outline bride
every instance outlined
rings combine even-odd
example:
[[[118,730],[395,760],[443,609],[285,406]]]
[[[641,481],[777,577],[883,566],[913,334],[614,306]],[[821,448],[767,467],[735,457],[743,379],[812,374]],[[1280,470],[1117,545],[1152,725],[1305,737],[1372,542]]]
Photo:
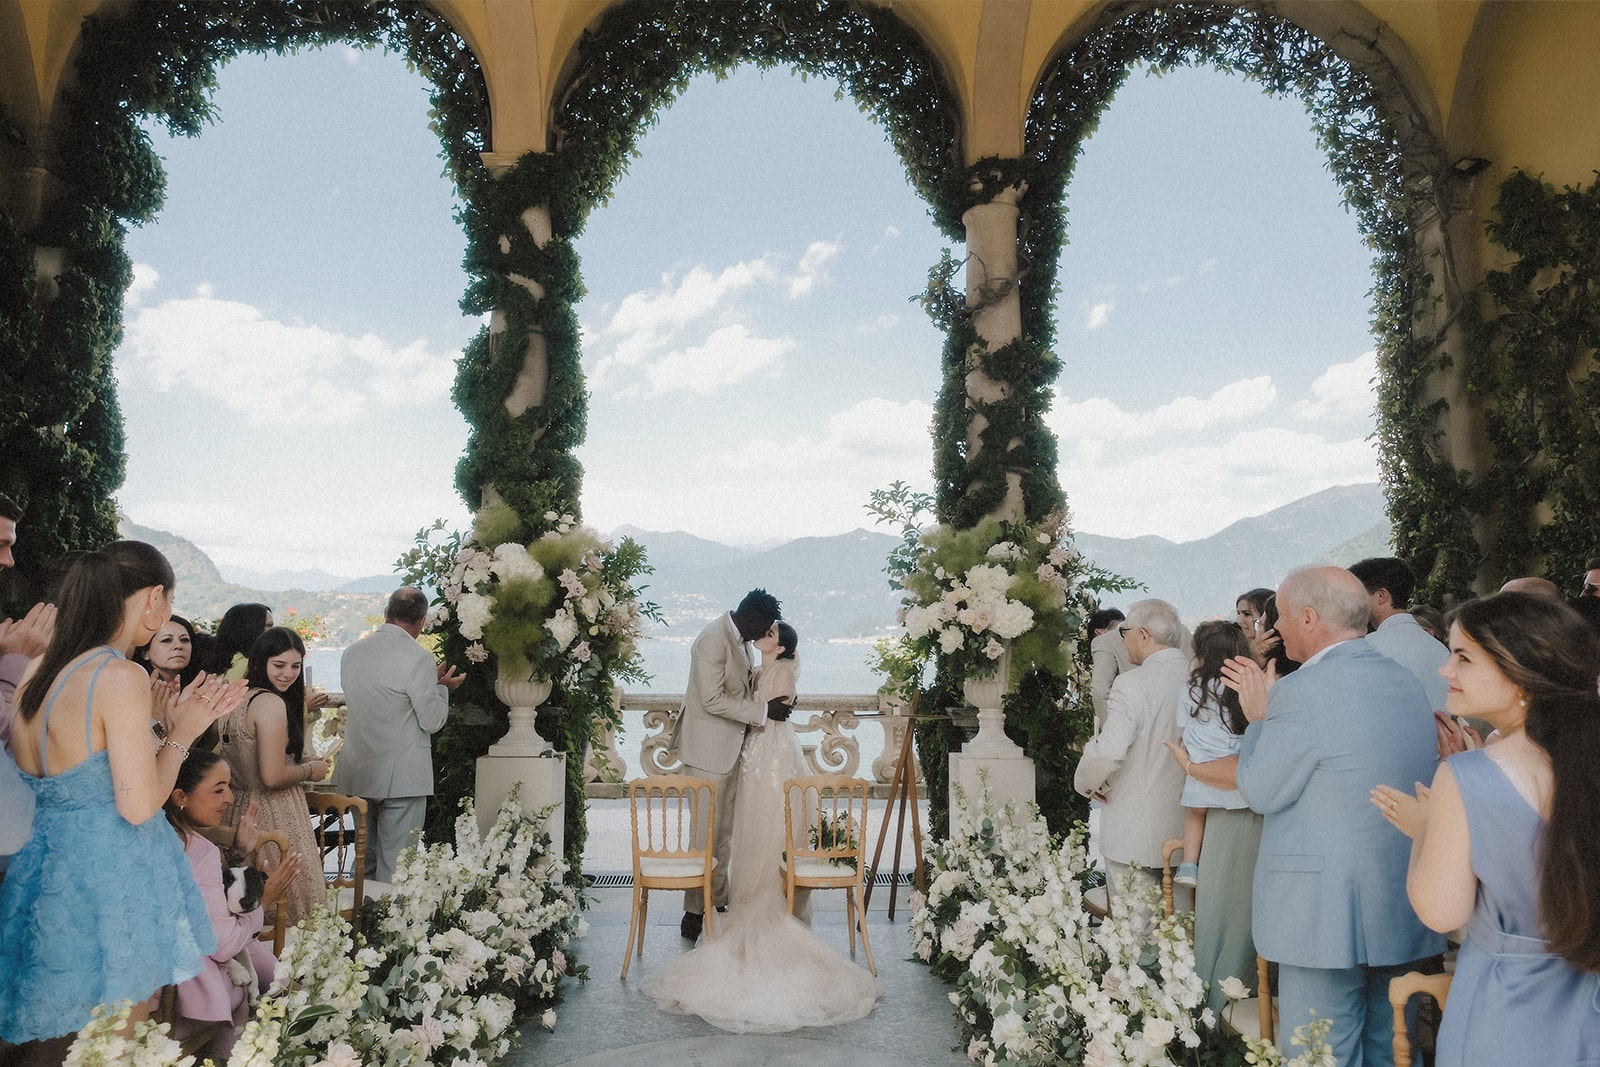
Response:
[[[849,1022],[868,1015],[881,991],[876,979],[817,938],[806,924],[788,913],[778,869],[785,842],[783,781],[809,773],[792,724],[783,720],[752,729],[743,747],[729,867],[730,910],[715,923],[713,936],[643,983],[643,989],[664,1011],[697,1015],[720,1029],[740,1033],[770,1033]],[[788,623],[780,622],[754,645],[763,655],[757,682],[760,700],[795,696],[799,664],[795,654],[798,633]]]

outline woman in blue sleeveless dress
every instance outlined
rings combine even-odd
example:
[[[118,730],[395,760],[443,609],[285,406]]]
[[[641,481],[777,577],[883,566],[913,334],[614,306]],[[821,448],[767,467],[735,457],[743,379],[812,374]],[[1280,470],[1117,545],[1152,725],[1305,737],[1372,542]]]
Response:
[[[1446,1003],[1436,1062],[1443,1067],[1524,1063],[1600,1066],[1600,852],[1593,847],[1593,827],[1600,814],[1595,768],[1600,764],[1600,634],[1564,605],[1523,594],[1508,593],[1466,603],[1456,614],[1448,636],[1451,655],[1441,672],[1449,682],[1448,712],[1486,720],[1496,729],[1485,748],[1453,755],[1437,772],[1431,791],[1419,784],[1416,797],[1386,786],[1374,791],[1374,800],[1396,826],[1413,839],[1407,892],[1420,918],[1437,931],[1469,926]]]
[[[125,655],[151,637],[170,616],[173,574],[164,556],[147,544],[123,541],[84,556],[73,565],[62,586],[56,630],[50,645],[25,676],[15,696],[12,751],[38,801],[32,838],[13,859],[0,892],[0,1037],[17,1044],[72,1035],[87,1022],[95,1005],[130,999],[142,1018],[160,987],[197,974],[203,952],[214,949],[214,934],[180,842],[161,812],[189,743],[242,699],[244,686],[201,677],[185,689],[169,711],[169,733],[159,743],[151,729],[152,698],[149,677]]]

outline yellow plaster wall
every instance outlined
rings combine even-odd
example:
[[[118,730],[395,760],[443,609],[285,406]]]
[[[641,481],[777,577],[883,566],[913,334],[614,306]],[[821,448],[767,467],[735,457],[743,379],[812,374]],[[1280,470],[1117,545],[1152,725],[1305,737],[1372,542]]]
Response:
[[[1498,185],[1511,170],[1521,168],[1555,186],[1595,184],[1600,166],[1600,57],[1600,3],[1528,2],[1494,4],[1487,10],[1468,49],[1456,106],[1462,122],[1452,148],[1491,161],[1475,189],[1474,215],[1487,219],[1498,196]],[[1479,262],[1494,266],[1498,251],[1477,227]]]
[[[1415,0],[1360,0],[1363,6],[1392,29],[1412,55],[1430,93],[1438,105],[1441,118],[1448,126],[1463,54],[1483,4],[1482,0],[1439,0],[1433,3],[1420,3]]]
[[[9,8],[0,19],[0,99],[15,121],[28,125],[47,123],[62,75],[85,16],[101,6],[102,0],[11,0],[5,5]]]

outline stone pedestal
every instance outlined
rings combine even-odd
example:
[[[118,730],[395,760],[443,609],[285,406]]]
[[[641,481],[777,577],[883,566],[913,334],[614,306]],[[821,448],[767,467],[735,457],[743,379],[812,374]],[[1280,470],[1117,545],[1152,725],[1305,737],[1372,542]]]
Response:
[[[1022,754],[1020,748],[1015,756],[988,756],[971,754],[965,751],[949,753],[950,807],[955,808],[955,790],[958,785],[970,802],[975,803],[982,793],[984,772],[986,771],[989,795],[997,813],[1008,803],[1014,804],[1020,814],[1026,805],[1036,801],[1036,774],[1034,761]]]
[[[566,755],[556,754],[543,756],[511,756],[487,755],[476,760],[475,804],[480,832],[485,834],[492,825],[499,810],[515,784],[522,783],[519,807],[530,816],[552,804],[557,805],[547,824],[552,840],[552,855],[561,856],[564,846],[564,815],[566,772]]]
[[[969,678],[963,683],[966,701],[978,709],[979,733],[958,752],[949,755],[950,807],[955,808],[955,790],[958,785],[971,802],[976,802],[983,788],[983,772],[987,771],[989,794],[997,811],[1010,801],[1020,808],[1036,799],[1036,772],[1034,763],[1004,732],[1003,696],[1009,687],[1010,656],[1009,649],[995,662],[995,669],[989,676]]]

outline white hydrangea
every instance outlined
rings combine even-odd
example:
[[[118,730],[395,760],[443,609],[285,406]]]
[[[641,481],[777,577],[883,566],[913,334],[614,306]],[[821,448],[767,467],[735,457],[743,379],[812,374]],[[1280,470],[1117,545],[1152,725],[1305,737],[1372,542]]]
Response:
[[[483,636],[483,628],[490,619],[493,603],[490,598],[474,592],[465,592],[461,597],[457,605],[456,610],[462,636],[471,641],[481,640]]]
[[[513,542],[506,542],[496,547],[490,569],[492,573],[503,581],[508,581],[519,578],[525,578],[536,581],[544,577],[544,569],[529,553],[526,546]]]

